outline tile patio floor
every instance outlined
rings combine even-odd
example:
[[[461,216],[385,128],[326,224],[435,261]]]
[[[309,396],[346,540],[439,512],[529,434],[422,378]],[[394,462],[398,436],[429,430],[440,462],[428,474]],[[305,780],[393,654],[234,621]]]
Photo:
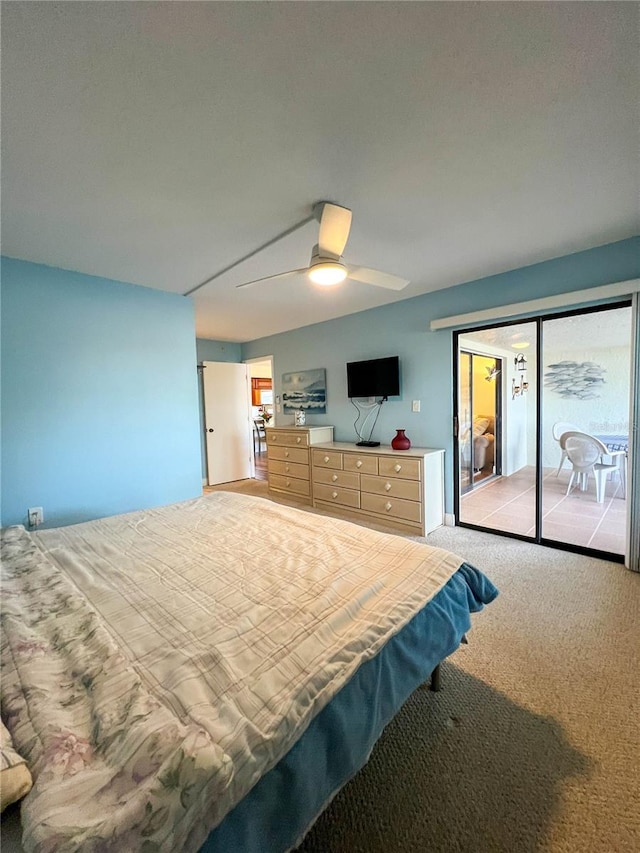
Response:
[[[608,478],[604,502],[599,505],[596,500],[595,482],[592,476],[585,492],[575,489],[567,497],[566,492],[571,471],[567,466],[556,478],[554,469],[545,469],[543,480],[543,511],[542,534],[545,538],[619,554],[625,552],[627,503],[623,497],[617,478]],[[501,477],[479,486],[472,492],[462,497],[460,505],[460,520],[489,528],[533,536],[535,529],[535,469],[530,466],[508,477]]]

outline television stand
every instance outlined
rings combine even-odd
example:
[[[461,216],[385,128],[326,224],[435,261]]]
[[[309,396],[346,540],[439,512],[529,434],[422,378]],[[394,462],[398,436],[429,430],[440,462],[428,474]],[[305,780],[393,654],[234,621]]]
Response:
[[[380,442],[378,441],[358,441],[355,446],[362,447],[376,447],[380,446]]]

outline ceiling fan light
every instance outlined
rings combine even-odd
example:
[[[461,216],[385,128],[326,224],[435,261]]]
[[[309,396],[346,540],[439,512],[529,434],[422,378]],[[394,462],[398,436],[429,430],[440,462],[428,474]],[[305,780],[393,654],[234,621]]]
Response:
[[[347,270],[342,264],[335,262],[321,262],[313,265],[309,270],[308,275],[313,283],[324,286],[329,286],[337,284],[345,280],[347,276]]]

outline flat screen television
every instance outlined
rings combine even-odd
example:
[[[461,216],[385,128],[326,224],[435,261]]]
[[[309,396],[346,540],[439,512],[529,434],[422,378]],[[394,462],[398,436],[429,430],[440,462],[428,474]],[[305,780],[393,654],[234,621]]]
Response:
[[[347,363],[347,385],[349,398],[382,397],[398,396],[400,392],[399,384],[399,356]]]

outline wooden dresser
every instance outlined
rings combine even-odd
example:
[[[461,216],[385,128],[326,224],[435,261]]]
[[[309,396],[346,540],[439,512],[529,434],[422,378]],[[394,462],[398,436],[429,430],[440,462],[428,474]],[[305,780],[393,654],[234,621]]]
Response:
[[[297,427],[266,427],[268,475],[269,491],[278,494],[289,494],[299,500],[311,503],[312,497],[310,471],[310,447],[322,442],[332,442],[334,426],[319,426]]]
[[[425,535],[444,523],[443,466],[444,462],[444,450],[413,447],[407,451],[395,451],[389,446],[366,448],[347,443],[329,442],[311,448],[311,473],[313,506],[327,510],[331,507],[338,513],[365,516],[419,535]]]

